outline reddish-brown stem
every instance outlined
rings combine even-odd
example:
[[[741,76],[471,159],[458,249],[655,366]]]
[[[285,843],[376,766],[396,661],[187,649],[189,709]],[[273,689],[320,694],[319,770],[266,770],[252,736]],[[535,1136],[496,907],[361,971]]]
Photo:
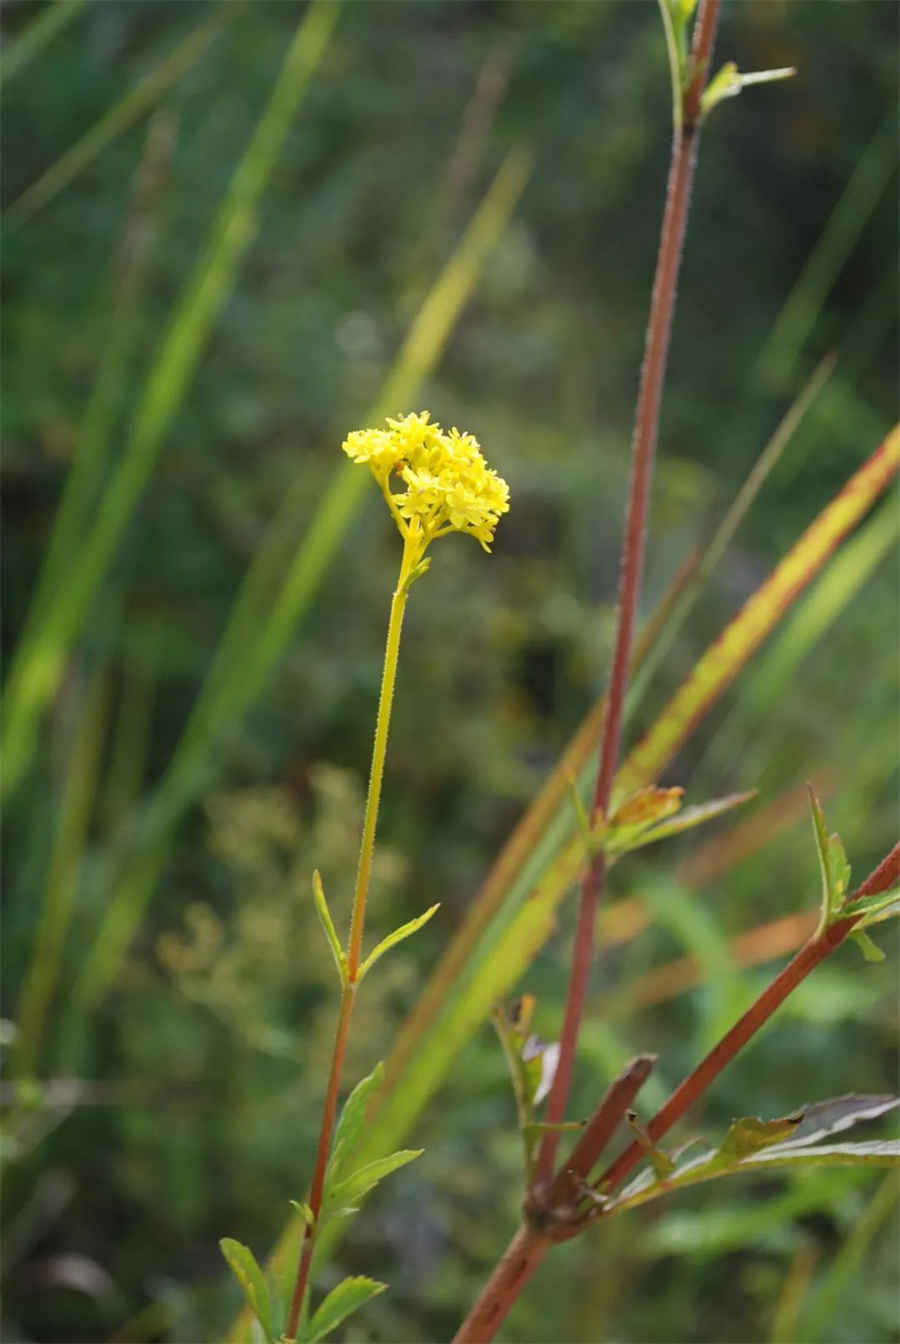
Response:
[[[740,1052],[802,980],[843,942],[857,922],[858,917],[841,920],[808,941],[737,1022],[672,1094],[647,1127],[651,1139],[656,1143],[706,1090],[728,1063]],[[607,1168],[597,1185],[605,1192],[613,1191],[644,1156],[644,1148],[635,1141]]]
[[[478,1299],[454,1338],[453,1344],[489,1344],[510,1307],[529,1280],[551,1245],[552,1241],[524,1225],[517,1233],[494,1270]]]
[[[320,1132],[309,1202],[313,1215],[313,1224],[306,1227],[302,1245],[298,1271],[285,1329],[285,1336],[289,1341],[296,1337],[309,1276],[314,1246],[315,1225],[321,1208],[322,1198],[348,1034],[355,996],[355,984],[349,983],[343,990],[322,1117]]]
[[[649,496],[673,315],[696,157],[700,107],[718,16],[719,0],[702,0],[694,35],[693,58],[695,74],[683,98],[683,119],[674,134],[664,216],[645,344],[632,447],[632,469],[621,562],[617,630],[607,698],[599,765],[592,811],[594,815],[608,810],[619,750],[634,624],[640,591]],[[593,958],[596,907],[605,882],[605,862],[602,853],[594,857],[583,880],[558,1064],[547,1107],[547,1123],[558,1126],[564,1119]],[[536,1166],[536,1184],[548,1184],[553,1170],[559,1133],[548,1129],[542,1141]]]
[[[657,1059],[657,1055],[646,1054],[637,1057],[628,1064],[622,1074],[610,1086],[565,1164],[564,1172],[571,1172],[584,1179],[589,1175],[600,1155],[610,1141],[627,1109],[650,1074]]]
[[[868,895],[875,895],[888,891],[900,881],[900,842],[898,842],[867,878],[851,893],[845,897],[844,904],[846,905]]]
[[[798,984],[849,936],[858,922],[859,915],[835,922],[819,936],[811,938],[736,1024],[675,1092],[646,1128],[655,1143],[696,1100],[731,1059],[763,1025]],[[554,1239],[526,1225],[518,1231],[452,1344],[487,1344]],[[848,902],[891,889],[900,874],[900,843],[847,898]],[[609,1167],[595,1187],[609,1193],[622,1181],[644,1155],[644,1148],[635,1142]],[[641,1061],[635,1060],[603,1100],[597,1114],[606,1109],[610,1094],[618,1089]],[[609,1115],[615,1103],[609,1102]]]
[[[834,922],[820,934],[810,938],[783,970],[761,994],[748,1010],[673,1093],[647,1127],[653,1141],[658,1141],[701,1095],[720,1072],[766,1022],[798,984],[823,960],[841,944],[857,925],[859,915]],[[876,895],[891,888],[900,876],[900,843],[898,843],[864,881],[846,897],[845,904],[867,895]],[[641,1145],[633,1143],[606,1169],[597,1186],[611,1191],[626,1177],[643,1155]]]

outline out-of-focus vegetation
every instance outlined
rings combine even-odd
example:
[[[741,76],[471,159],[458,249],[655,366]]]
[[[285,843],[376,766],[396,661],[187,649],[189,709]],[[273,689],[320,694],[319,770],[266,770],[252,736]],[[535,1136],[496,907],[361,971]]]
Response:
[[[450,330],[391,413],[427,406],[438,420],[472,429],[512,490],[490,563],[464,538],[447,541],[409,607],[389,753],[369,932],[374,939],[439,899],[439,916],[368,981],[346,1073],[358,1078],[380,1060],[496,851],[606,680],[631,420],[669,148],[670,89],[656,5],[619,2],[352,4],[345,7],[103,0],[56,24],[59,6],[4,6],[4,645],[8,680],[28,713],[4,725],[7,763],[4,971],[6,1339],[220,1340],[238,1303],[216,1243],[227,1232],[264,1252],[309,1179],[336,1004],[308,884],[315,865],[336,907],[348,907],[397,540],[375,495],[341,498],[351,519],[332,555],[322,539],[292,598],[282,587],[340,467],[339,441],[366,418],[423,306]],[[647,609],[734,497],[781,414],[827,350],[838,362],[634,713],[630,736],[649,723],[706,645],[891,426],[896,398],[896,9],[877,2],[826,6],[763,1],[726,8],[717,52],[746,69],[797,65],[793,82],[752,90],[717,110],[703,137],[662,425],[647,576]],[[861,879],[896,838],[895,501],[887,500],[848,544],[665,775],[698,799],[756,786],[755,810],[707,835],[695,835],[617,866],[573,1106],[585,1113],[629,1053],[650,1048],[662,1056],[645,1094],[650,1107],[746,1005],[787,949],[763,933],[750,956],[729,940],[816,903],[817,865],[798,786],[812,776]],[[870,1176],[827,1170],[693,1191],[620,1220],[560,1251],[508,1321],[509,1339],[895,1340],[896,1201]],[[390,1281],[346,1339],[432,1340],[449,1336],[513,1227],[520,1195],[519,1142],[501,1052],[487,1027],[466,1047],[413,1137],[427,1152],[365,1210],[333,1267]],[[737,1114],[780,1115],[819,1097],[895,1085],[896,961],[868,966],[851,946],[814,974],[682,1129],[719,1132]],[[528,976],[544,1037],[559,1025],[572,923],[570,906]],[[615,901],[650,909],[647,925],[615,938]],[[690,955],[697,975],[657,970]],[[450,289],[432,290],[461,246]],[[419,324],[412,367],[433,332]]]

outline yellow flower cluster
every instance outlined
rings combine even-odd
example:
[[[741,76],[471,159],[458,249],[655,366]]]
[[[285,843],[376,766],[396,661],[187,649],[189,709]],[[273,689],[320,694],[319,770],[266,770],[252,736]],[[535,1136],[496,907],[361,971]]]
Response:
[[[417,541],[420,556],[432,540],[453,530],[472,534],[488,551],[499,516],[508,510],[508,484],[487,466],[475,437],[454,428],[445,433],[426,411],[387,421],[387,429],[365,429],[351,432],[342,445],[345,453],[356,463],[366,463],[380,486],[405,541]]]

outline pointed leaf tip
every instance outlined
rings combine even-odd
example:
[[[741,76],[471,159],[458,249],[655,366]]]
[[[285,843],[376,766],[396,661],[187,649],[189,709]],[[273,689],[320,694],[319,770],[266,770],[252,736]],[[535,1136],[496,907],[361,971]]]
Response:
[[[348,979],[347,960],[339,941],[326,900],[319,870],[314,870],[312,881],[313,885],[314,901],[317,913],[336,966],[342,987],[346,986]]]
[[[439,908],[439,903],[434,905],[421,915],[408,922],[392,932],[379,942],[359,968],[357,983],[361,982],[364,977],[385,952],[411,936],[430,920]]]
[[[248,1306],[262,1328],[268,1344],[274,1344],[271,1314],[271,1302],[268,1287],[262,1271],[250,1249],[234,1239],[226,1237],[219,1240],[220,1248],[225,1259],[241,1287]]]
[[[314,1344],[326,1338],[341,1322],[375,1296],[386,1290],[386,1284],[362,1276],[346,1278],[326,1296],[301,1332],[298,1344]]]

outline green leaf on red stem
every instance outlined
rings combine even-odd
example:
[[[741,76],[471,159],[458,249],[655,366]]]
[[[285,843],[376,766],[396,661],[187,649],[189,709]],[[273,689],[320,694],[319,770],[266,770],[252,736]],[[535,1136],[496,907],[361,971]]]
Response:
[[[299,1334],[299,1344],[314,1344],[326,1338],[341,1322],[375,1296],[386,1290],[386,1284],[362,1276],[346,1278],[326,1296]]]
[[[811,785],[808,785],[814,833],[818,855],[822,884],[821,913],[817,933],[820,934],[833,923],[847,916],[843,902],[849,883],[851,870],[842,844],[837,834],[828,835],[823,813],[818,799]]]
[[[225,1237],[218,1242],[223,1255],[239,1283],[248,1306],[261,1327],[268,1344],[274,1344],[271,1301],[266,1279],[251,1250],[236,1240]]]

